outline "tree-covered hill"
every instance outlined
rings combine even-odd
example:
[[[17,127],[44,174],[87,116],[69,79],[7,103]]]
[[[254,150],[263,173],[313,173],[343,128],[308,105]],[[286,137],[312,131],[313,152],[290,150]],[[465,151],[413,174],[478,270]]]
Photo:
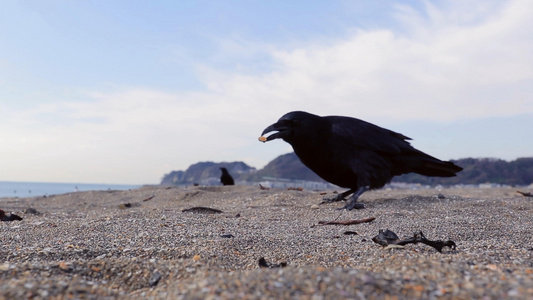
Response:
[[[521,158],[508,162],[504,160],[491,158],[466,158],[452,161],[463,168],[463,171],[459,172],[456,177],[447,178],[431,177],[427,177],[416,174],[408,174],[400,176],[394,178],[393,181],[398,182],[417,183],[433,185],[438,184],[470,184],[493,183],[509,185],[528,185],[533,183],[533,157]]]
[[[301,162],[294,152],[279,156],[266,165],[263,169],[261,169],[256,172],[249,175],[246,179],[249,181],[261,181],[265,177],[289,179],[294,180],[317,181],[323,181],[321,178],[304,165]]]
[[[294,180],[317,181],[323,181],[320,177],[303,165],[294,153],[288,153],[277,157],[259,171],[241,162],[222,163],[202,162],[192,165],[185,171],[174,171],[164,176],[161,184],[170,185],[199,183],[204,184],[216,184],[220,174],[220,167],[226,167],[235,180],[257,182],[270,178],[281,178]],[[508,162],[504,160],[491,158],[466,158],[452,161],[464,169],[456,177],[446,178],[421,176],[417,174],[407,174],[393,178],[393,182],[416,183],[428,185],[480,184],[485,183],[492,183],[510,185],[528,185],[533,183],[533,157],[527,157]]]

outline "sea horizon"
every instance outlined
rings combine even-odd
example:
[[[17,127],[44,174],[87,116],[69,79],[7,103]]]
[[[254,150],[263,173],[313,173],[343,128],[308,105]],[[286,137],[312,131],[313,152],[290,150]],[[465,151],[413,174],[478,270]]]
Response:
[[[93,183],[78,183],[74,182],[70,183],[40,182],[29,182],[7,181],[0,181],[0,198],[15,198],[13,197],[23,198],[54,195],[74,192],[108,190],[124,190],[135,189],[144,185],[115,184]]]

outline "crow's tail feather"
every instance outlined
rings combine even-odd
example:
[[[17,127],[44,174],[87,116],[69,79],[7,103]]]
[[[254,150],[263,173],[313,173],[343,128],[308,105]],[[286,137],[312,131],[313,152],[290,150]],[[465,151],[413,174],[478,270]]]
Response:
[[[457,173],[464,169],[456,165],[452,162],[446,161],[441,161],[435,158],[424,161],[421,165],[413,170],[413,172],[423,175],[427,176],[436,177],[451,177],[456,176],[456,172]]]

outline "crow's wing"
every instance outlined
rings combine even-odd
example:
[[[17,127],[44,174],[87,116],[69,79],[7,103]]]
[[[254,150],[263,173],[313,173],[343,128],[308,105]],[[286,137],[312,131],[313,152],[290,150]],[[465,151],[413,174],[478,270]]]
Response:
[[[374,167],[374,172],[377,168],[382,168],[386,166],[390,169],[392,175],[396,175],[413,172],[427,176],[439,176],[446,177],[453,176],[463,169],[450,162],[442,161],[419,150],[412,147],[408,141],[410,138],[398,133],[355,118],[343,117],[331,117],[331,129],[332,133],[330,143],[343,145],[342,153],[359,152],[364,153],[367,157],[364,163]]]
[[[348,147],[352,147],[356,150],[367,150],[381,153],[398,154],[407,151],[418,151],[406,141],[411,139],[399,133],[375,125],[355,118],[334,116],[326,117],[329,121],[331,125],[331,138],[333,143],[341,143]]]

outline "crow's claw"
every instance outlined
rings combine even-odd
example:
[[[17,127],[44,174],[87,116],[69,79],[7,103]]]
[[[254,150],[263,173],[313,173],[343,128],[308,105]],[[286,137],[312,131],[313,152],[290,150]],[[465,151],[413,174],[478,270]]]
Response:
[[[344,207],[337,209],[339,210],[348,209],[346,210],[359,209],[363,209],[365,208],[364,204],[360,203],[355,203],[349,202]]]
[[[320,204],[324,204],[336,202],[344,201],[346,200],[343,194],[338,194],[337,196],[330,198],[324,197],[322,202],[318,203]]]

